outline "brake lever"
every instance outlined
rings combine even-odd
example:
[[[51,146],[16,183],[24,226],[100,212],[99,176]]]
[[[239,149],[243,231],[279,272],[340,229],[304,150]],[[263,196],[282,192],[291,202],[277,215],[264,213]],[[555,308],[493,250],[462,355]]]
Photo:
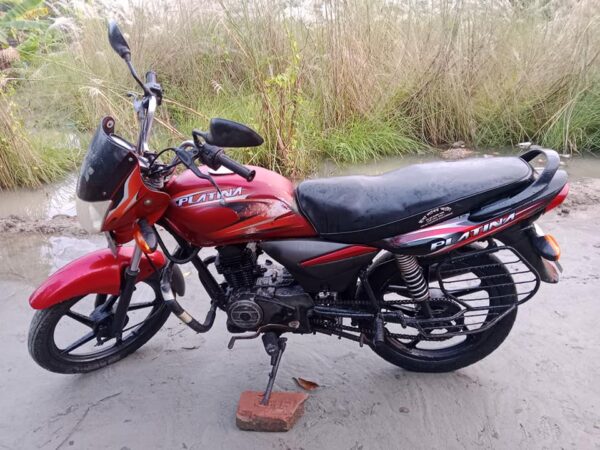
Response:
[[[225,205],[225,201],[221,191],[219,187],[214,180],[213,177],[208,174],[203,173],[194,162],[199,153],[198,149],[196,148],[189,152],[184,149],[178,147],[174,150],[177,156],[184,166],[191,170],[198,178],[204,179],[210,182],[214,186],[217,191],[219,195],[221,205]]]

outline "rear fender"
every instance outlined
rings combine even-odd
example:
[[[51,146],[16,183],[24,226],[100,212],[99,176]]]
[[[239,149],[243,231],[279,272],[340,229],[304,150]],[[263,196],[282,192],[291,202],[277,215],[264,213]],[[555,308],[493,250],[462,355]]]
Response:
[[[94,293],[114,295],[118,295],[120,291],[123,271],[130,263],[134,247],[119,247],[116,258],[109,249],[101,249],[80,257],[60,269],[53,274],[30,296],[29,303],[33,309],[45,309],[70,299]],[[145,256],[141,258],[139,268],[140,272],[137,279],[139,282],[148,278],[156,271]],[[147,255],[157,269],[161,269],[166,263],[166,259],[163,253],[159,251]]]

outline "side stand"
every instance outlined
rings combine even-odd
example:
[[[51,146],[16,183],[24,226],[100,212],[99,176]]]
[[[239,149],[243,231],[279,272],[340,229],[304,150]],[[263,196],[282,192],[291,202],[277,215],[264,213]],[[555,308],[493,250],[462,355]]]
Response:
[[[272,392],[275,380],[284,350],[286,346],[287,339],[282,337],[276,332],[270,331],[262,335],[263,342],[266,352],[271,358],[271,369],[268,384],[264,393],[256,391],[246,391],[241,394],[236,415],[236,424],[241,430],[256,431],[289,431],[304,412],[304,403],[308,397],[307,393],[295,392]]]
[[[268,332],[263,335],[262,338],[265,349],[267,353],[271,358],[271,369],[267,386],[260,404],[266,406],[269,402],[278,370],[283,353],[286,347],[287,338],[279,337],[275,332]]]

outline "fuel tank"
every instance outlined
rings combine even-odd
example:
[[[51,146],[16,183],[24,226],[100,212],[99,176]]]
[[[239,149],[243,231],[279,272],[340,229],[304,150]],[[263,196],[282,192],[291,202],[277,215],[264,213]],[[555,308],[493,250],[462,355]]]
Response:
[[[310,237],[317,236],[314,228],[298,211],[295,201],[293,184],[286,178],[276,173],[260,167],[250,167],[257,171],[252,183],[233,173],[211,174],[221,191],[221,195],[210,182],[197,177],[188,169],[170,180],[164,189],[172,197],[163,220],[176,232],[188,241],[198,246],[213,246],[269,239],[282,239],[294,237]],[[208,167],[200,167],[205,173]]]

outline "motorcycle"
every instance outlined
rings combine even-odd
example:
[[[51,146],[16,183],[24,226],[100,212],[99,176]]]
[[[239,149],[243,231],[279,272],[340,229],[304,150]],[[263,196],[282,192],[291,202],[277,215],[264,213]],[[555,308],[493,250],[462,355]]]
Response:
[[[40,366],[57,373],[85,373],[112,364],[137,350],[158,332],[171,313],[199,334],[210,330],[219,311],[226,315],[231,349],[237,340],[261,337],[272,366],[263,402],[267,403],[286,343],[285,333],[324,334],[355,341],[391,363],[408,370],[424,372],[448,372],[473,364],[493,352],[508,336],[520,305],[534,297],[541,282],[558,283],[560,248],[553,236],[543,233],[535,221],[564,201],[569,189],[566,172],[559,170],[559,157],[555,151],[533,146],[519,156],[469,159],[453,162],[435,162],[413,165],[376,176],[347,176],[302,181],[297,187],[281,175],[260,167],[245,166],[225,155],[223,147],[253,147],[263,144],[261,136],[247,126],[224,119],[211,119],[208,131],[193,130],[192,139],[155,153],[148,145],[154,114],[162,99],[162,88],[152,70],[141,80],[132,64],[129,46],[114,21],[109,23],[109,43],[126,64],[144,94],[133,103],[141,125],[135,145],[115,133],[115,120],[107,116],[101,121],[82,164],[77,187],[77,215],[83,227],[91,232],[104,232],[109,246],[81,257],[51,275],[30,297],[30,305],[35,309],[28,340],[30,354]],[[185,292],[185,282],[180,266],[191,262],[211,302],[205,320],[196,320],[177,301]],[[208,247],[217,249],[214,255],[201,259],[199,250]],[[162,237],[169,233],[178,246],[170,250]],[[544,158],[544,168],[534,170],[532,163]],[[59,340],[59,325],[69,331]],[[175,156],[169,163],[162,158],[170,152]]]

